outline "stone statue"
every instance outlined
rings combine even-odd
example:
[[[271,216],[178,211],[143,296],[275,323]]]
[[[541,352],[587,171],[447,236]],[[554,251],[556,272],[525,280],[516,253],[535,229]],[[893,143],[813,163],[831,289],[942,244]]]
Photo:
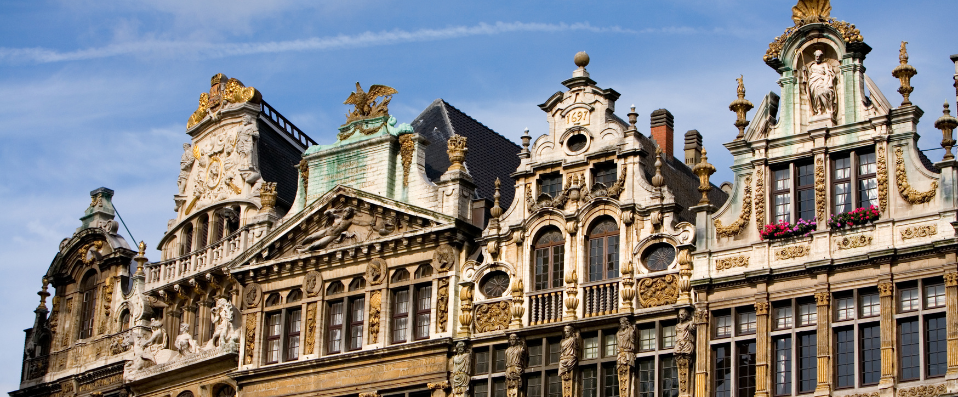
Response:
[[[326,226],[304,238],[299,249],[302,252],[311,251],[321,249],[333,242],[341,242],[343,239],[355,237],[353,233],[348,232],[348,228],[352,225],[355,211],[352,207],[337,209],[330,209],[325,212]]]
[[[244,166],[251,166],[250,161],[249,162],[253,147],[253,138],[258,138],[258,131],[253,119],[250,115],[244,115],[242,125],[238,134],[236,145],[236,151],[244,161]]]
[[[215,306],[211,311],[211,322],[214,332],[207,344],[203,348],[207,350],[217,348],[224,352],[233,352],[238,351],[238,330],[233,326],[234,316],[234,307],[230,301],[224,298],[218,298]]]
[[[166,348],[168,341],[168,336],[166,332],[163,328],[163,324],[159,319],[151,318],[150,326],[152,330],[150,337],[143,343],[144,348],[148,349],[153,355]]]
[[[692,354],[695,349],[695,328],[688,308],[679,309],[678,322],[675,327],[676,335],[676,339],[675,354]]]
[[[509,346],[506,351],[506,355],[507,365],[506,369],[507,397],[517,397],[518,393],[521,388],[522,378],[522,374],[527,364],[528,356],[527,348],[524,340],[520,338],[515,334],[509,335]]]
[[[454,397],[466,397],[469,389],[471,374],[471,350],[467,349],[464,342],[458,342],[456,346],[456,354],[453,358],[453,363],[452,386]]]
[[[830,116],[834,114],[836,97],[835,90],[836,73],[830,64],[822,58],[823,53],[820,49],[814,52],[815,60],[806,66],[804,72],[806,84],[806,88],[813,115],[818,116]]]
[[[153,357],[149,350],[146,349],[145,342],[142,336],[139,332],[134,333],[130,333],[132,340],[133,359],[125,364],[125,372],[134,372],[147,367],[147,362],[154,362]]]
[[[571,326],[564,326],[563,337],[560,343],[560,347],[559,374],[562,381],[563,397],[572,397],[574,389],[574,371],[578,364],[579,344],[580,334]]]
[[[181,157],[180,165],[181,169],[177,182],[179,190],[179,194],[184,194],[186,188],[186,184],[196,159],[195,159],[192,147],[189,143],[184,143],[183,146],[184,151]]]
[[[180,333],[174,341],[174,347],[178,352],[181,357],[190,354],[197,353],[199,350],[197,343],[189,332],[189,324],[184,322],[180,326]]]
[[[622,317],[620,320],[620,327],[616,334],[617,340],[617,370],[619,385],[619,396],[627,396],[630,384],[631,376],[631,371],[634,365],[635,359],[635,327],[628,318]]]

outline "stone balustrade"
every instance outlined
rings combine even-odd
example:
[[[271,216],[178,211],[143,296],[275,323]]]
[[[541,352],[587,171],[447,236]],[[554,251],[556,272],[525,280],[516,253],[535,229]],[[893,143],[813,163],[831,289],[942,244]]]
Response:
[[[185,255],[164,261],[149,263],[143,267],[146,274],[146,289],[149,290],[192,277],[198,274],[229,262],[246,249],[249,245],[249,226],[245,226],[214,243]]]

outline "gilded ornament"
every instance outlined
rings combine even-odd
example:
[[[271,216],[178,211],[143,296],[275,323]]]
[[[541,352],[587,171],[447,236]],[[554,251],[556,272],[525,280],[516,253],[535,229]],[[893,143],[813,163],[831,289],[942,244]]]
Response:
[[[907,42],[903,41],[902,40],[900,48],[900,57],[899,55],[900,64],[892,72],[893,77],[900,79],[900,86],[898,91],[903,97],[903,101],[900,106],[907,106],[912,104],[909,98],[914,89],[910,84],[910,79],[917,74],[917,70],[913,66],[908,64],[909,55],[908,57],[906,46]]]
[[[253,354],[255,350],[255,340],[256,318],[256,314],[254,313],[246,316],[245,335],[245,360],[246,364],[252,364],[253,360]]]
[[[277,182],[263,182],[261,186],[260,194],[261,204],[261,211],[266,212],[272,210],[275,206],[276,201],[277,197],[277,192],[276,190],[277,186]],[[234,189],[235,193],[239,194],[238,188]]]
[[[399,136],[401,162],[403,169],[403,186],[407,187],[409,183],[410,168],[412,163],[412,159],[415,149],[415,142],[412,134],[404,134]]]
[[[862,235],[847,236],[839,238],[836,238],[834,242],[838,249],[844,250],[849,249],[864,247],[870,245],[872,241],[872,236],[861,234]]]
[[[877,170],[877,181],[878,189],[879,209],[881,212],[885,212],[887,208],[888,196],[888,175],[886,159],[886,143],[882,141],[878,143],[876,148],[877,156],[877,160],[876,164]]]
[[[902,198],[909,203],[914,205],[928,203],[933,199],[936,193],[938,185],[938,181],[932,181],[929,191],[919,192],[912,188],[908,182],[906,171],[903,158],[903,149],[899,147],[895,150],[896,156],[896,180],[899,192]]]
[[[201,93],[198,107],[189,118],[187,124],[187,129],[194,127],[209,115],[219,111],[226,105],[230,104],[253,103],[261,103],[261,94],[255,88],[244,86],[238,79],[232,78],[227,79],[225,75],[220,73],[211,77],[211,87],[209,93]]]
[[[796,6],[792,8],[795,25],[786,29],[784,33],[772,41],[763,59],[768,63],[773,60],[778,59],[782,51],[787,40],[803,26],[812,23],[820,23],[831,27],[838,31],[845,43],[853,43],[862,42],[863,38],[859,30],[852,24],[842,21],[838,21],[830,17],[830,12],[831,8],[828,0],[800,0]]]
[[[369,335],[370,343],[374,344],[379,342],[378,341],[380,326],[381,305],[382,301],[381,295],[381,291],[377,290],[370,293],[369,326]]]
[[[737,267],[748,267],[749,263],[749,256],[739,256],[735,257],[720,258],[716,260],[716,271],[720,271],[727,270]]]
[[[454,134],[447,140],[447,153],[450,165],[446,171],[465,171],[464,163],[468,149],[466,145],[467,143],[467,138],[458,134]]]
[[[446,332],[447,328],[448,320],[449,278],[443,278],[438,280],[437,305],[437,320],[436,329],[437,333],[441,333]]]
[[[305,354],[313,354],[315,345],[316,320],[317,310],[317,302],[312,302],[307,305],[305,324],[305,342],[304,344]]]
[[[475,329],[477,333],[481,333],[507,329],[511,318],[511,306],[508,301],[501,301],[499,302],[477,305],[475,310],[476,314],[476,320]]]
[[[738,128],[739,132],[735,139],[738,140],[744,138],[744,131],[750,122],[746,118],[747,112],[755,106],[745,98],[744,76],[740,75],[740,78],[737,79],[738,86],[737,91],[737,98],[729,106],[729,110],[736,113],[736,120],[734,125]]]
[[[388,114],[388,106],[392,95],[398,93],[395,89],[382,85],[373,85],[369,87],[369,92],[365,92],[362,88],[359,82],[356,82],[356,92],[351,93],[344,103],[354,105],[354,110],[347,114],[347,124],[354,121],[385,116]],[[376,101],[380,97],[385,98],[377,105]]]
[[[831,296],[829,291],[821,291],[814,294],[817,306],[827,306],[830,304],[830,300]]]
[[[449,382],[447,381],[440,381],[442,382],[432,383],[427,383],[427,388],[430,390],[446,390],[450,388]]]
[[[707,152],[703,147],[700,162],[696,164],[692,169],[692,172],[699,177],[699,183],[698,190],[702,195],[698,205],[708,205],[709,203],[708,194],[712,188],[710,181],[709,182],[710,177],[716,170],[714,166],[708,162]],[[660,160],[657,158],[656,163],[658,164]]]
[[[949,272],[944,274],[945,285],[949,287],[953,287],[958,286],[958,273],[954,272]]]
[[[722,221],[717,219],[713,221],[715,227],[717,237],[733,237],[744,231],[750,220],[752,208],[752,200],[751,175],[745,176],[744,185],[744,196],[742,202],[742,212],[736,221],[727,226],[723,226]]]
[[[815,175],[814,190],[815,188],[815,195],[816,215],[819,222],[821,222],[826,219],[826,196],[825,171],[823,155],[816,156]]]
[[[880,294],[880,296],[885,297],[892,296],[894,292],[894,285],[892,282],[884,281],[878,283],[878,287]]]
[[[762,302],[757,302],[754,304],[756,315],[766,315],[768,314],[769,304],[767,301],[760,301]]]
[[[809,255],[810,251],[810,245],[792,245],[790,246],[786,246],[775,250],[775,256],[777,260],[785,260],[797,258],[802,257]]]
[[[902,388],[898,390],[898,397],[938,397],[947,394],[947,385],[943,383],[936,385],[924,385],[908,388]]]
[[[677,277],[671,274],[660,277],[641,279],[638,283],[638,292],[639,302],[643,308],[648,308],[673,304],[677,301],[679,290],[677,283]]]
[[[765,208],[766,210],[765,186],[764,165],[759,165],[756,170],[755,175],[756,187],[754,204],[756,219],[756,227],[759,232],[763,231],[763,226],[766,221]]]
[[[932,225],[914,226],[907,227],[900,230],[900,233],[902,240],[910,239],[915,238],[921,238],[931,236],[937,234],[937,226],[933,224]]]

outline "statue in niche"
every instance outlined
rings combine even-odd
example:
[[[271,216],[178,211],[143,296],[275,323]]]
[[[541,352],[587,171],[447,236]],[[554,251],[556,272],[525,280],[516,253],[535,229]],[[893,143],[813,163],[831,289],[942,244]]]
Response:
[[[506,371],[507,397],[518,397],[518,391],[521,387],[522,374],[526,366],[527,360],[527,351],[525,341],[514,334],[509,335],[509,346],[506,351],[507,365]]]
[[[456,397],[465,397],[468,393],[471,376],[471,351],[465,347],[464,342],[458,342],[456,346],[456,354],[453,358],[453,366],[452,383],[453,395]]]
[[[181,171],[177,181],[179,190],[179,194],[184,194],[186,187],[186,183],[189,177],[191,171],[196,160],[191,145],[188,143],[184,143],[183,146],[184,151],[181,157]]]
[[[636,358],[635,351],[635,327],[628,318],[622,317],[620,320],[620,327],[616,334],[618,352],[617,353],[617,370],[620,392],[620,396],[627,395],[629,389],[631,377],[631,372]]]
[[[578,362],[578,356],[580,349],[580,335],[573,327],[568,325],[564,327],[563,337],[560,343],[560,348],[559,373],[562,383],[563,397],[572,397],[574,389],[574,372]]]
[[[823,58],[824,53],[819,49],[814,52],[815,60],[805,65],[802,71],[805,87],[805,92],[808,98],[813,117],[831,117],[834,115],[836,106],[836,93],[835,86],[837,77],[836,66],[837,61],[831,60],[827,60]]]

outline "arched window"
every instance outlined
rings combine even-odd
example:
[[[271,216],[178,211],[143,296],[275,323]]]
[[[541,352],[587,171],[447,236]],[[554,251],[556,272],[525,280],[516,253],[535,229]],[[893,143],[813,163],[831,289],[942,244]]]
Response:
[[[338,281],[335,281],[331,283],[327,289],[326,294],[328,295],[332,295],[342,293],[344,290],[342,282]]]
[[[557,228],[552,227],[543,231],[533,244],[534,250],[534,290],[540,290],[554,288],[558,288],[563,285],[564,263],[564,237],[561,231]]]
[[[664,242],[655,243],[644,250],[642,256],[645,266],[651,271],[659,271],[666,270],[674,262],[676,255],[676,250],[672,245]]]
[[[222,385],[217,391],[215,397],[235,397],[236,393],[234,388],[228,385]]]
[[[233,206],[230,211],[231,212],[227,213],[225,225],[226,229],[226,234],[229,235],[235,232],[239,229],[239,216],[240,210],[238,206]]]
[[[223,238],[224,226],[224,219],[220,214],[215,214],[213,218],[214,219],[213,224],[213,234],[210,242],[216,242]]]
[[[197,249],[205,248],[208,244],[209,224],[209,220],[208,216],[204,214],[199,219],[199,232],[197,236]]]
[[[120,318],[120,329],[121,331],[125,331],[129,329],[131,320],[130,313],[128,310],[124,310],[121,314],[119,318]]]
[[[190,391],[183,391],[176,397],[194,397],[194,394]]]
[[[427,264],[419,266],[415,273],[415,278],[418,279],[430,277],[433,273],[433,269],[431,264]]]
[[[97,288],[96,284],[97,280],[97,275],[95,271],[89,270],[83,279],[80,286],[80,292],[82,296],[80,331],[80,339],[88,338],[93,336],[96,305]]]
[[[193,242],[194,229],[191,223],[184,227],[182,242],[181,246],[182,248],[180,255],[186,255],[192,252]]]
[[[356,291],[364,289],[366,285],[365,279],[362,277],[357,277],[352,280],[352,281],[349,286],[349,291]]]
[[[278,305],[280,302],[280,295],[277,293],[271,293],[266,300],[266,305],[267,307],[274,306]]]
[[[291,291],[288,293],[286,301],[287,304],[292,303],[299,302],[302,298],[302,293],[300,289],[295,289]]]
[[[408,281],[410,277],[408,276],[410,276],[408,271],[404,269],[399,269],[394,272],[394,273],[391,280],[393,282],[397,282]]]
[[[608,217],[603,217],[593,225],[588,235],[589,275],[589,281],[596,281],[615,278],[619,276],[619,231],[618,226],[614,220]]]

